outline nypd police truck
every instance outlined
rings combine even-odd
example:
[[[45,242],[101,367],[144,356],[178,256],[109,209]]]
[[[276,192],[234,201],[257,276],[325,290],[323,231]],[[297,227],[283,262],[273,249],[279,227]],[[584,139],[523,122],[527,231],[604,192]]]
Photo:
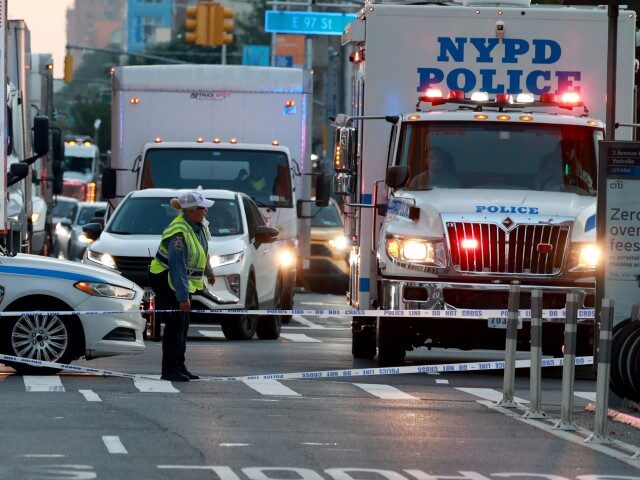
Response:
[[[385,315],[378,317],[354,316],[352,320],[352,352],[355,358],[374,358],[377,349],[379,364],[401,364],[407,351],[423,345],[465,349],[504,348],[505,317],[483,319],[481,309],[506,309],[509,285],[518,281],[522,292],[520,308],[529,308],[531,289],[542,289],[545,309],[563,309],[567,292],[579,293],[583,308],[594,306],[595,265],[598,258],[595,227],[598,141],[603,139],[606,83],[607,8],[533,5],[525,0],[490,1],[472,0],[415,5],[367,2],[343,34],[343,44],[349,46],[353,72],[352,113],[336,117],[335,186],[347,204],[346,233],[355,240],[350,255],[351,274],[348,301],[357,310],[449,310],[453,314],[421,318]],[[622,10],[618,20],[616,121],[633,123],[636,31],[636,14]],[[561,351],[563,324],[545,324],[543,347],[549,354]],[[590,349],[593,320],[579,324],[579,349]],[[616,139],[631,139],[631,128],[617,128]],[[529,341],[526,327],[518,336],[524,344]]]

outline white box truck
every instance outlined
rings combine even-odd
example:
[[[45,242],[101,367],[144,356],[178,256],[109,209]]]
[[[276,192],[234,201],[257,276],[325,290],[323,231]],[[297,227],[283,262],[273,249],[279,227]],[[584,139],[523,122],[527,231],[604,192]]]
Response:
[[[372,359],[378,353],[379,364],[402,363],[406,351],[422,345],[468,349],[504,347],[504,319],[474,319],[480,309],[506,309],[509,285],[516,280],[522,288],[521,308],[529,308],[531,289],[542,289],[545,308],[564,308],[566,292],[579,292],[584,308],[594,304],[597,143],[603,138],[607,66],[607,8],[533,5],[521,0],[496,2],[482,0],[419,5],[367,3],[343,34],[343,44],[351,46],[354,71],[353,112],[336,119],[336,189],[347,198],[347,233],[357,241],[351,252],[350,304],[357,309],[431,309],[458,310],[460,314],[440,318],[352,317],[353,356]],[[633,123],[636,32],[636,13],[622,10],[618,20],[616,121]],[[543,345],[546,352],[557,353],[563,344],[562,324],[545,324]],[[579,348],[590,350],[592,319],[579,324]],[[631,139],[631,127],[617,129],[616,138]],[[529,339],[526,327],[518,337],[525,346]]]
[[[112,100],[112,147],[111,166],[103,173],[103,197],[109,198],[112,209],[130,191],[148,188],[183,188],[224,189],[246,193],[254,199],[271,226],[280,229],[279,241],[288,245],[302,257],[309,256],[309,219],[298,219],[299,200],[309,198],[310,177],[303,174],[311,171],[309,150],[312,97],[312,79],[310,73],[301,69],[214,65],[158,65],[154,66],[129,66],[116,68],[113,77]],[[296,275],[295,263],[285,287],[292,298]],[[262,174],[262,180],[253,177],[259,170]]]

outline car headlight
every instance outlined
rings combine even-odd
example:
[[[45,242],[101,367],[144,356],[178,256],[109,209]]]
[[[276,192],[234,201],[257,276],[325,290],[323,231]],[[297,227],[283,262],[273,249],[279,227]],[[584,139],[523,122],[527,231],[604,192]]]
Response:
[[[209,265],[213,268],[240,262],[243,258],[243,252],[238,252],[233,254],[223,255],[212,255],[209,260]]]
[[[88,244],[93,242],[93,240],[88,238],[86,235],[87,234],[82,233],[77,237],[79,243],[83,243]]]
[[[436,266],[445,266],[444,255],[444,250],[442,247],[442,242],[438,241],[412,238],[406,238],[390,236],[386,238],[386,251],[388,256],[393,260],[427,265],[430,264]]]
[[[114,298],[132,300],[135,296],[135,291],[131,289],[123,287],[105,283],[80,281],[74,284],[74,287],[83,292],[89,295],[94,296]]]
[[[601,250],[598,245],[590,243],[574,243],[572,246],[569,261],[570,271],[585,270],[594,270],[600,261],[601,255]]]
[[[329,240],[329,245],[333,248],[340,251],[344,250],[349,247],[349,240],[346,236],[342,235],[339,236]]]
[[[88,250],[87,254],[87,258],[92,261],[103,265],[116,270],[116,264],[114,258],[110,254],[106,253],[101,253],[94,251]]]
[[[296,255],[294,251],[288,248],[285,248],[279,252],[278,259],[278,264],[282,267],[290,267],[296,263]]]

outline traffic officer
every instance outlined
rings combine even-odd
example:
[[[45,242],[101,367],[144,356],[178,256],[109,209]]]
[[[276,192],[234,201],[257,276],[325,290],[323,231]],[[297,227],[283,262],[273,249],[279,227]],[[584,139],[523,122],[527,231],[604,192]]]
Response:
[[[162,315],[165,320],[162,346],[163,353],[161,379],[172,381],[188,381],[199,377],[189,372],[185,365],[186,344],[189,325],[190,295],[204,288],[204,274],[211,285],[215,279],[208,260],[208,240],[210,236],[205,217],[208,209],[214,202],[205,198],[198,191],[189,191],[171,200],[171,206],[180,212],[164,231],[158,250],[150,266],[150,282],[156,296],[156,307],[162,310],[180,310],[180,312]]]

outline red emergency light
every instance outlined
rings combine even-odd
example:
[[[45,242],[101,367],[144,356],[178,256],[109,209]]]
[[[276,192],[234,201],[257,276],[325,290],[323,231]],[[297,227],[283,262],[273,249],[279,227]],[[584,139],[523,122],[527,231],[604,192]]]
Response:
[[[463,100],[465,97],[464,91],[460,90],[451,90],[448,95],[448,99],[453,100]]]
[[[581,100],[580,95],[578,92],[566,92],[561,95],[560,99],[560,103],[567,104],[576,104],[580,103]]]
[[[462,249],[467,250],[474,250],[478,248],[479,247],[479,243],[477,239],[471,238],[466,238],[461,241],[460,246]]]
[[[499,93],[497,94],[496,95],[496,103],[501,104],[509,104],[513,103],[513,99],[511,95],[506,93]]]

